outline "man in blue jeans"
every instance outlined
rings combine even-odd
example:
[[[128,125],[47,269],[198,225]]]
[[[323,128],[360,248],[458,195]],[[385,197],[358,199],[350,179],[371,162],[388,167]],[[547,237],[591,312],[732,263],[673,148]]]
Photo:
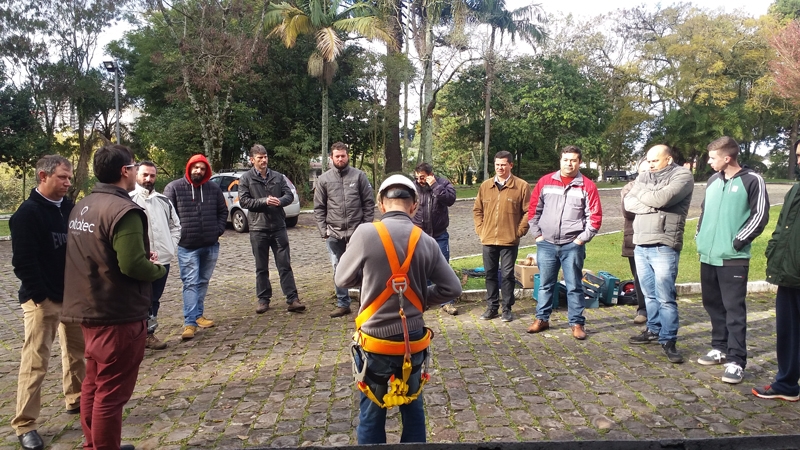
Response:
[[[650,168],[649,172],[640,173],[633,187],[623,200],[625,210],[635,214],[633,242],[636,246],[634,256],[641,287],[645,297],[648,317],[647,326],[641,333],[630,338],[630,344],[648,344],[658,340],[669,362],[682,363],[684,359],[676,347],[679,319],[675,286],[686,218],[692,197],[694,182],[691,171],[675,163],[672,149],[665,145],[656,145],[647,152],[647,158]]]
[[[448,208],[454,204],[456,199],[455,189],[449,180],[435,175],[430,163],[420,163],[415,169],[415,186],[419,195],[418,207],[416,213],[412,218],[412,222],[419,227],[427,234],[435,239],[445,259],[449,262],[450,256],[448,227],[449,223],[449,213]],[[442,310],[451,315],[458,315],[458,309],[454,306],[455,299],[442,305]]]
[[[597,234],[602,222],[602,210],[596,185],[579,172],[583,152],[576,146],[567,146],[561,151],[560,170],[544,176],[539,180],[531,196],[528,210],[530,233],[537,238],[537,262],[540,273],[540,284],[538,293],[536,318],[527,331],[531,333],[538,333],[548,329],[553,304],[552,297],[559,269],[563,270],[567,293],[568,318],[573,337],[579,340],[585,339],[584,297],[582,283],[582,272],[585,255],[585,245]]]
[[[356,321],[357,339],[354,355],[355,364],[361,375],[358,386],[361,393],[359,422],[357,433],[359,445],[386,443],[385,421],[388,407],[399,406],[403,427],[400,442],[426,442],[425,412],[420,387],[429,376],[421,370],[427,355],[431,334],[425,326],[423,312],[433,305],[439,305],[462,294],[460,281],[444,258],[433,238],[423,233],[410,221],[416,209],[417,190],[411,180],[402,175],[392,175],[383,182],[379,190],[379,206],[383,216],[379,223],[361,225],[352,236],[351,244],[342,256],[335,274],[336,286],[361,288],[361,306]],[[397,389],[389,390],[387,384],[393,375]],[[405,332],[409,338],[406,348]]]
[[[221,188],[215,183],[208,183],[212,173],[211,167],[204,155],[199,154],[191,157],[187,163],[185,176],[168,184],[163,192],[175,207],[182,226],[180,239],[177,253],[183,285],[184,321],[183,340],[193,339],[197,328],[209,328],[215,325],[213,321],[204,317],[204,302],[210,280],[219,255],[219,237],[224,233],[228,214],[228,210]]]

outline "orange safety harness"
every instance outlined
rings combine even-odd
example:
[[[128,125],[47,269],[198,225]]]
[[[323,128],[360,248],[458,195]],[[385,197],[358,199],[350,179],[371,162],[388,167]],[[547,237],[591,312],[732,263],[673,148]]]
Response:
[[[422,302],[414,291],[409,288],[410,284],[407,275],[415,248],[421,235],[421,229],[417,227],[412,228],[404,263],[400,265],[394,245],[384,224],[380,222],[372,223],[376,228],[386,253],[392,273],[384,289],[373,302],[355,318],[356,328],[350,348],[353,361],[353,373],[358,389],[378,406],[388,409],[392,407],[408,404],[417,399],[430,376],[427,372],[427,357],[425,364],[425,370],[421,371],[419,391],[409,396],[408,380],[412,370],[411,355],[427,349],[433,336],[433,332],[426,328],[425,337],[415,341],[410,341],[406,318],[403,305],[406,296],[410,303],[420,311],[424,312]],[[361,330],[362,325],[379,310],[394,293],[399,297],[399,311],[403,330],[404,342],[392,341],[369,336]],[[403,356],[402,379],[391,375],[388,391],[381,401],[375,395],[365,381],[367,369],[367,360],[365,352],[395,356]],[[363,364],[360,371],[356,365],[359,358]]]

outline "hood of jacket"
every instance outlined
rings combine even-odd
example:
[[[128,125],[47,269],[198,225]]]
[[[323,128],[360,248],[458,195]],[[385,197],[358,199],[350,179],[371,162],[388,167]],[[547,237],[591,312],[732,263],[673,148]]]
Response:
[[[210,164],[205,156],[201,154],[196,154],[191,157],[188,161],[185,170],[185,177],[188,182],[194,186],[197,187],[206,183],[212,177],[212,172]],[[191,178],[191,167],[198,162],[203,162],[206,166],[206,170],[204,178],[202,179],[200,183],[194,183]]]

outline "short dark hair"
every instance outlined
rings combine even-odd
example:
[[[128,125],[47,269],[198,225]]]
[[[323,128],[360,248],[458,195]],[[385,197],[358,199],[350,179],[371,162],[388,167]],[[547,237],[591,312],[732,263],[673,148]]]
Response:
[[[414,169],[416,173],[424,173],[429,174],[429,175],[433,173],[433,170],[431,164],[424,162],[419,164]]]
[[[120,169],[124,166],[129,165],[134,158],[133,153],[128,147],[117,144],[108,144],[96,151],[93,160],[93,169],[98,181],[105,183],[116,183],[121,179],[122,175]]]
[[[53,175],[58,167],[58,166],[63,165],[68,169],[72,169],[72,165],[70,161],[64,157],[59,155],[45,155],[37,161],[36,166],[37,178],[39,173],[44,173],[48,176]]]
[[[142,161],[138,164],[141,166],[153,167],[154,168],[157,170],[157,166],[152,161],[146,160],[144,161]]]
[[[561,155],[568,154],[568,153],[577,154],[580,162],[581,160],[582,162],[582,150],[578,147],[574,145],[569,145],[564,147],[561,151]]]
[[[506,151],[500,151],[495,154],[494,158],[495,160],[500,159],[505,159],[507,162],[512,163],[514,162],[513,156],[510,152]]]
[[[348,145],[342,142],[337,142],[333,144],[332,145],[330,149],[329,154],[331,154],[336,150],[348,152],[350,150],[349,149]]]
[[[267,154],[267,152],[264,146],[260,144],[255,144],[251,147],[250,152],[250,156],[253,157],[257,155]]]
[[[724,136],[712,141],[707,147],[708,152],[715,151],[729,157],[734,160],[737,160],[740,148],[738,143],[732,138],[728,136]]]

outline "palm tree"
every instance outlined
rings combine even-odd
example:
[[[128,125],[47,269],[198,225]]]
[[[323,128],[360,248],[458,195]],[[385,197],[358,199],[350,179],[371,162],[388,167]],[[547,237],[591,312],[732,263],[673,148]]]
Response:
[[[322,86],[322,122],[321,151],[323,170],[326,170],[328,139],[328,89],[338,68],[336,60],[344,47],[344,40],[340,33],[352,33],[372,40],[377,39],[392,45],[394,40],[387,30],[387,24],[375,13],[372,5],[360,1],[346,7],[338,0],[301,0],[294,3],[283,2],[271,5],[266,17],[266,22],[271,30],[269,35],[279,37],[287,48],[293,47],[300,35],[313,34],[316,41],[316,47],[308,62],[308,72],[310,76],[320,79]]]
[[[484,60],[486,71],[485,94],[484,128],[485,132],[483,150],[484,179],[488,178],[488,157],[490,137],[491,103],[491,91],[496,60],[494,51],[496,35],[499,31],[501,45],[505,33],[509,35],[513,44],[517,35],[531,45],[539,44],[546,39],[546,33],[540,24],[544,24],[546,20],[539,5],[533,4],[511,11],[506,10],[506,0],[473,0],[468,2],[478,22],[489,25],[490,29],[490,43]]]

